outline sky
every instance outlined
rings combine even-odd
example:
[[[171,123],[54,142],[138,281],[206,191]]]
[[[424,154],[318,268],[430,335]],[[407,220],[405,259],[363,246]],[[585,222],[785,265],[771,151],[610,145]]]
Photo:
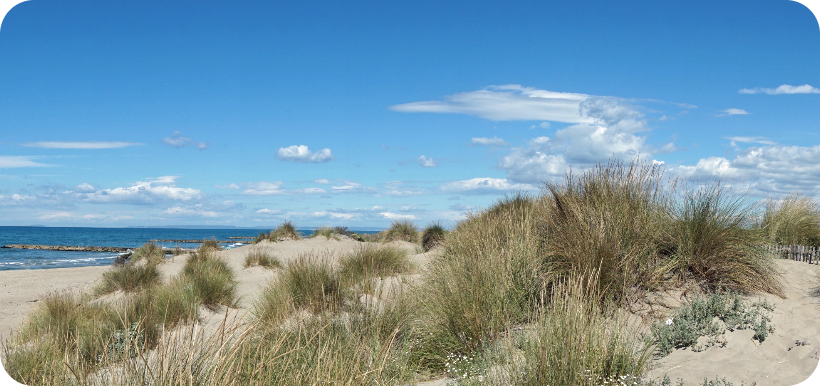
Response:
[[[346,1],[241,1],[116,1],[31,0],[15,6],[0,26],[0,225],[115,227],[185,225],[222,225],[269,228],[289,219],[299,226],[387,227],[392,221],[408,219],[422,227],[438,220],[450,227],[469,212],[479,210],[514,192],[538,193],[546,183],[612,159],[662,163],[667,174],[698,182],[719,178],[740,183],[750,198],[782,197],[793,191],[820,198],[820,32],[816,17],[803,5],[788,0],[659,2],[655,1]]]

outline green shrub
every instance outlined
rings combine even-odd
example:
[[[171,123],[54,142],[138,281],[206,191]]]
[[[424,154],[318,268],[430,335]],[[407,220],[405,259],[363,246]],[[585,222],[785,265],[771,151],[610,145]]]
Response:
[[[764,215],[760,225],[769,242],[782,245],[807,245],[820,246],[820,207],[814,198],[793,193],[781,200],[769,199],[766,204]]]
[[[418,230],[411,220],[398,220],[393,222],[389,228],[385,231],[383,241],[405,241],[413,243],[418,242]]]
[[[422,233],[422,245],[425,251],[428,251],[442,243],[447,232],[441,224],[437,222],[427,226]]]
[[[754,339],[762,342],[768,335],[770,328],[767,323],[771,320],[766,311],[773,311],[773,306],[765,302],[747,303],[736,293],[719,291],[710,294],[705,297],[698,297],[676,310],[668,321],[659,321],[652,325],[651,329],[656,345],[656,356],[666,356],[676,348],[694,347],[701,336],[711,337],[711,344],[715,343],[718,337],[728,330],[734,330],[751,329],[755,330]],[[715,318],[719,319],[722,323],[714,323]]]

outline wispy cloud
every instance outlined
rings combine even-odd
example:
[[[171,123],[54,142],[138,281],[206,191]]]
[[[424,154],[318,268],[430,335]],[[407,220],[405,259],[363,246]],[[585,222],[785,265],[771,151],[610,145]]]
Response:
[[[330,148],[325,148],[315,152],[311,152],[307,146],[303,145],[295,145],[279,149],[276,156],[279,160],[304,163],[320,163],[329,161],[333,159]]]
[[[146,181],[135,182],[132,186],[90,191],[89,187],[94,188],[91,185],[81,184],[78,190],[69,193],[84,201],[95,203],[116,203],[139,204],[146,204],[165,201],[189,201],[199,199],[203,197],[203,193],[198,189],[177,187],[174,181],[179,177],[173,176],[164,176]]]
[[[220,215],[216,212],[212,211],[203,209],[201,205],[199,204],[192,207],[184,207],[178,206],[166,209],[167,210],[162,211],[162,214],[181,217],[201,217],[214,218]]]
[[[732,142],[731,146],[735,146],[735,142],[748,143],[753,143],[769,145],[778,145],[778,143],[769,139],[765,137],[751,137],[736,136],[732,137],[724,137]]]
[[[48,167],[53,165],[44,164],[33,160],[36,157],[16,156],[0,156],[0,169],[9,168],[36,167]]]
[[[493,138],[482,137],[472,138],[471,143],[472,146],[506,146],[510,144],[495,135]]]
[[[206,142],[197,141],[192,138],[184,136],[179,131],[175,131],[171,137],[167,137],[163,139],[163,142],[178,149],[184,147],[195,147],[200,150],[204,150],[207,149],[208,145]]]
[[[441,186],[441,190],[445,192],[470,194],[495,193],[517,190],[535,190],[536,188],[530,184],[512,183],[508,179],[490,178],[473,178],[473,179],[448,182]]]
[[[720,114],[717,116],[722,116],[741,115],[746,115],[750,114],[750,113],[742,109],[736,108],[731,108],[721,111],[724,114]]]
[[[437,165],[433,159],[434,158],[429,158],[423,155],[421,155],[418,159],[419,164],[424,167],[437,167]]]
[[[380,212],[382,213],[378,213],[385,218],[392,220],[414,220],[418,218],[414,215],[408,214],[400,214],[389,212]]]
[[[471,115],[495,121],[533,120],[565,122],[570,123],[592,123],[590,119],[580,114],[579,105],[590,96],[584,94],[555,92],[516,85],[502,85],[500,86],[490,86],[481,90],[458,93],[444,97],[442,101],[426,101],[414,102],[390,106],[390,110],[402,112],[450,113]]]
[[[792,94],[816,94],[820,93],[820,89],[807,84],[795,86],[784,84],[776,88],[764,88],[758,87],[751,89],[743,89],[739,90],[739,94],[756,94],[763,93],[771,95]]]
[[[121,148],[133,146],[140,146],[144,144],[140,143],[115,141],[79,141],[75,142],[59,141],[39,141],[37,142],[23,143],[21,146],[38,148],[59,149],[104,149]]]

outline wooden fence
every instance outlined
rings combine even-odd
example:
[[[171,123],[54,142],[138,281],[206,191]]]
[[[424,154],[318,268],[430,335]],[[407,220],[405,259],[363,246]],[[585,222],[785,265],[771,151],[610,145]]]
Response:
[[[789,245],[766,245],[765,248],[767,252],[772,253],[781,258],[805,262],[812,264],[820,264],[820,248],[811,246]]]

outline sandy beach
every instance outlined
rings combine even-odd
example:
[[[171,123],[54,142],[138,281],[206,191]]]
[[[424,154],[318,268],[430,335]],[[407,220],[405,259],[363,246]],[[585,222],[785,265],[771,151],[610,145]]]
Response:
[[[727,332],[725,347],[713,346],[699,352],[680,348],[661,360],[654,360],[648,379],[661,379],[665,373],[674,383],[679,377],[689,384],[702,383],[704,379],[725,378],[737,385],[742,382],[748,385],[794,385],[806,379],[816,368],[820,354],[820,326],[816,322],[820,316],[820,297],[816,286],[820,279],[820,266],[780,259],[777,264],[781,271],[786,295],[785,299],[766,294],[747,296],[748,300],[764,299],[775,306],[772,314],[773,332],[762,344],[752,340],[752,330]],[[54,291],[89,291],[108,267],[83,267],[76,268],[9,271],[0,272],[3,294],[0,312],[0,331],[3,339],[8,338],[10,331],[20,326],[26,315],[44,295]],[[244,268],[245,255],[254,248],[264,248],[285,263],[304,253],[324,254],[337,257],[361,247],[362,243],[344,237],[339,240],[328,240],[322,237],[303,240],[261,243],[217,252],[235,271],[238,283],[239,307],[235,309],[223,309],[202,315],[200,322],[205,325],[217,324],[226,318],[226,312],[241,319],[252,305],[258,293],[274,275],[275,271],[257,267]],[[420,271],[434,254],[420,253],[415,244],[403,242],[392,242],[406,250]],[[160,266],[165,280],[177,275],[184,265],[188,255],[175,256]],[[446,384],[447,378],[418,384]]]

